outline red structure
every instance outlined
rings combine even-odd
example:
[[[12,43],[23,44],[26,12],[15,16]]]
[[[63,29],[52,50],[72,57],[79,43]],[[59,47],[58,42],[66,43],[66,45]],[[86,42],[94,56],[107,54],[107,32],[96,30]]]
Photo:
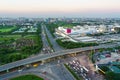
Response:
[[[67,29],[67,34],[71,33],[71,29]]]

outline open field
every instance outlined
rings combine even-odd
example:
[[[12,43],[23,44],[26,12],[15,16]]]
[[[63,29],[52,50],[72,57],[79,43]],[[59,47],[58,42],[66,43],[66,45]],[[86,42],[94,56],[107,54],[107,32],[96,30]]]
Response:
[[[23,36],[25,37],[23,38],[32,39],[36,40],[37,38],[36,39],[37,35],[25,35],[27,36]]]
[[[65,28],[73,28],[74,25],[70,24],[66,24],[62,26]]]
[[[34,75],[29,74],[31,75],[25,75],[14,78],[10,79],[11,80],[44,80],[44,79]]]
[[[12,39],[16,40],[22,37],[20,36],[22,35],[0,35],[0,42],[3,41],[8,41]]]
[[[0,32],[2,33],[6,32],[10,32],[18,27],[15,26],[7,26],[3,27],[5,26],[0,26]]]

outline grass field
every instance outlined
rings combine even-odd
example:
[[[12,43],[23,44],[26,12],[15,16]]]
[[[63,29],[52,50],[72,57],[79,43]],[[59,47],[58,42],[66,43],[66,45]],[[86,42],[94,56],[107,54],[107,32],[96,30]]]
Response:
[[[28,35],[24,36],[24,38],[32,39],[36,39],[37,35]]]
[[[22,37],[20,36],[22,35],[0,35],[0,42],[9,41],[14,40],[12,39],[16,40]]]
[[[44,80],[44,79],[34,75],[29,74],[31,75],[25,75],[14,78],[10,79],[11,80]]]
[[[73,25],[71,24],[66,24],[62,26],[65,28],[73,28]]]
[[[5,32],[9,32],[13,30],[14,29],[16,29],[16,26],[12,26],[2,27],[0,25],[0,32],[4,33]]]

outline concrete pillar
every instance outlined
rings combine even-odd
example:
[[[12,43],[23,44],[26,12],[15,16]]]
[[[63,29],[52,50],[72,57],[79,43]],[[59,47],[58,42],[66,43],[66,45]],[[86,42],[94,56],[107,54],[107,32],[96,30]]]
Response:
[[[9,69],[7,69],[6,71],[8,74],[9,70]]]
[[[98,71],[98,67],[99,66],[95,65],[96,71]]]
[[[43,60],[42,59],[41,64],[43,64],[47,61]]]
[[[74,55],[75,57],[77,53],[75,53]]]

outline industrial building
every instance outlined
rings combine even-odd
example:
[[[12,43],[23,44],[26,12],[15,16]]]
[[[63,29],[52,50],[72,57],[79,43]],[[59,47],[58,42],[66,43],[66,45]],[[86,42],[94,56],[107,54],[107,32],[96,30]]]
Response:
[[[92,35],[102,33],[106,33],[104,34],[108,33],[106,34],[112,33],[116,33],[120,32],[120,26],[116,25],[108,25],[110,26],[101,25],[97,26],[99,25],[95,26],[89,26],[87,25],[81,26],[77,25],[79,26],[74,26],[71,28],[62,27],[58,27],[56,30],[56,34],[64,38],[69,38],[71,41],[76,42],[98,42],[101,40],[94,37],[89,36],[87,35]]]
[[[69,39],[75,42],[94,42],[99,41],[99,40],[92,37],[88,37],[87,35],[90,34],[97,34],[102,32],[106,32],[106,28],[103,26],[98,26],[100,27],[96,26],[90,26],[87,25],[83,26],[73,26],[73,28],[69,28],[59,27],[56,29],[56,34],[61,35],[61,36],[67,38],[71,38]]]
[[[114,29],[116,33],[120,33],[120,26],[115,26]]]

